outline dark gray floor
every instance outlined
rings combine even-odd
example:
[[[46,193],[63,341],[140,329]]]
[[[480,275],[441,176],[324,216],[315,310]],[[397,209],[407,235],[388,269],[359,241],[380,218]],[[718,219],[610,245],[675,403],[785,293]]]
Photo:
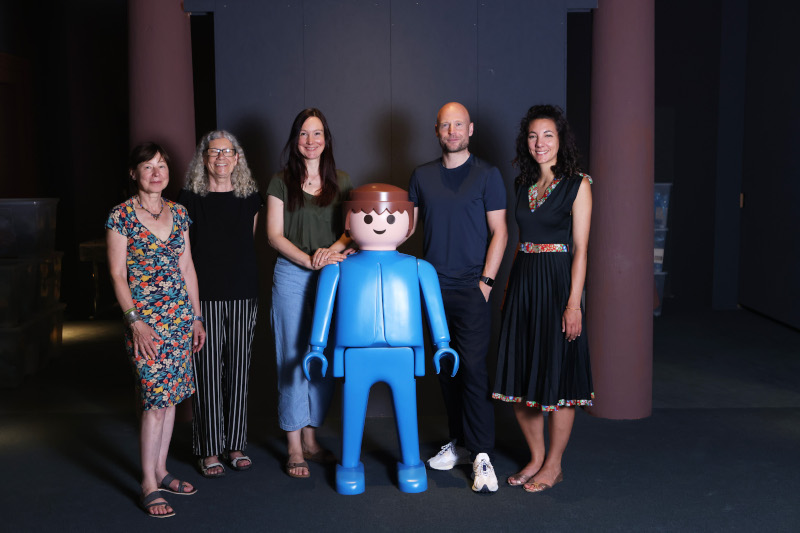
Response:
[[[441,531],[797,531],[800,520],[800,349],[800,333],[745,311],[665,314],[655,320],[653,416],[639,421],[613,421],[594,418],[580,411],[564,463],[565,481],[546,494],[532,495],[503,485],[497,495],[479,496],[469,491],[469,468],[428,473],[429,490],[412,496],[398,491],[393,477],[398,448],[392,418],[368,418],[362,458],[366,467],[367,491],[356,497],[338,496],[333,487],[333,470],[311,464],[311,480],[294,480],[281,473],[285,446],[274,416],[273,383],[253,383],[249,451],[255,465],[250,471],[215,480],[202,479],[191,466],[189,425],[176,427],[170,466],[174,473],[195,483],[200,491],[195,496],[169,498],[179,516],[163,520],[148,519],[137,506],[138,464],[135,404],[116,322],[67,323],[63,355],[18,388],[0,390],[0,455],[4,473],[0,488],[4,531],[131,531],[171,529],[202,531]],[[506,405],[498,407],[496,469],[499,477],[509,476],[525,459],[524,442]],[[420,394],[422,456],[432,455],[446,437],[445,421],[429,392]],[[338,452],[339,419],[332,415],[320,433],[322,442]]]

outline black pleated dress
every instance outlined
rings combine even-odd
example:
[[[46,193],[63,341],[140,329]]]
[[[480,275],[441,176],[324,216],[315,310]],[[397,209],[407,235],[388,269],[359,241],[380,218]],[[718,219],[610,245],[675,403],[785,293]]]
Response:
[[[573,178],[555,180],[541,198],[536,198],[528,188],[519,188],[516,195],[515,216],[519,228],[520,244],[510,275],[503,311],[495,385],[492,398],[508,402],[524,402],[529,406],[552,412],[563,406],[591,405],[594,398],[584,311],[582,333],[575,341],[567,342],[561,328],[561,319],[569,298],[572,254],[567,250],[571,235],[571,210],[584,174]]]

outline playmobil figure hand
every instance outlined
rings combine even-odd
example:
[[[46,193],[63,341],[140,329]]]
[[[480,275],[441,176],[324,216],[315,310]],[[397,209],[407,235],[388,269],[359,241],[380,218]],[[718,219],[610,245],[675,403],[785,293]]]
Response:
[[[323,348],[318,346],[312,346],[310,352],[303,358],[303,370],[307,380],[311,380],[309,367],[312,360],[315,359],[320,359],[322,364],[321,375],[324,377],[326,373],[328,365],[327,359],[323,353]]]
[[[459,364],[459,356],[454,350],[450,348],[448,342],[442,342],[437,344],[438,349],[434,355],[433,360],[436,372],[438,375],[440,372],[440,359],[445,356],[452,355],[453,359],[453,369],[451,377],[455,376],[458,370]]]

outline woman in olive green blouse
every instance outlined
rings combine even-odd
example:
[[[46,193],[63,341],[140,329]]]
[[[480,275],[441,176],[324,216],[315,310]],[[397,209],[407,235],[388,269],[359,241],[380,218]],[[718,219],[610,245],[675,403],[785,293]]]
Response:
[[[276,347],[279,399],[278,406],[280,427],[287,432],[288,447],[287,474],[298,479],[311,476],[306,461],[331,462],[335,460],[331,452],[322,448],[316,439],[315,429],[323,423],[333,391],[333,379],[316,376],[309,382],[302,373],[302,361],[307,351],[314,306],[318,270],[327,265],[343,261],[349,252],[350,239],[343,233],[341,202],[346,200],[352,187],[347,173],[336,170],[332,147],[332,139],[325,116],[318,110],[312,108],[301,111],[295,119],[283,151],[284,169],[272,178],[268,186],[267,233],[270,245],[279,253],[274,272],[271,317]]]

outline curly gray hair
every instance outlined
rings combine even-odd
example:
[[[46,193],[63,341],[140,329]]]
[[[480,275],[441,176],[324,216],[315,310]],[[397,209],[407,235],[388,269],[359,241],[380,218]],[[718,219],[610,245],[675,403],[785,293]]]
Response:
[[[211,141],[216,139],[225,138],[231,142],[238,155],[238,162],[231,176],[234,194],[237,197],[244,198],[257,191],[258,187],[252,176],[244,151],[237,138],[226,130],[214,130],[203,136],[190,163],[186,176],[186,183],[184,188],[202,196],[208,195],[208,177],[204,157]]]

